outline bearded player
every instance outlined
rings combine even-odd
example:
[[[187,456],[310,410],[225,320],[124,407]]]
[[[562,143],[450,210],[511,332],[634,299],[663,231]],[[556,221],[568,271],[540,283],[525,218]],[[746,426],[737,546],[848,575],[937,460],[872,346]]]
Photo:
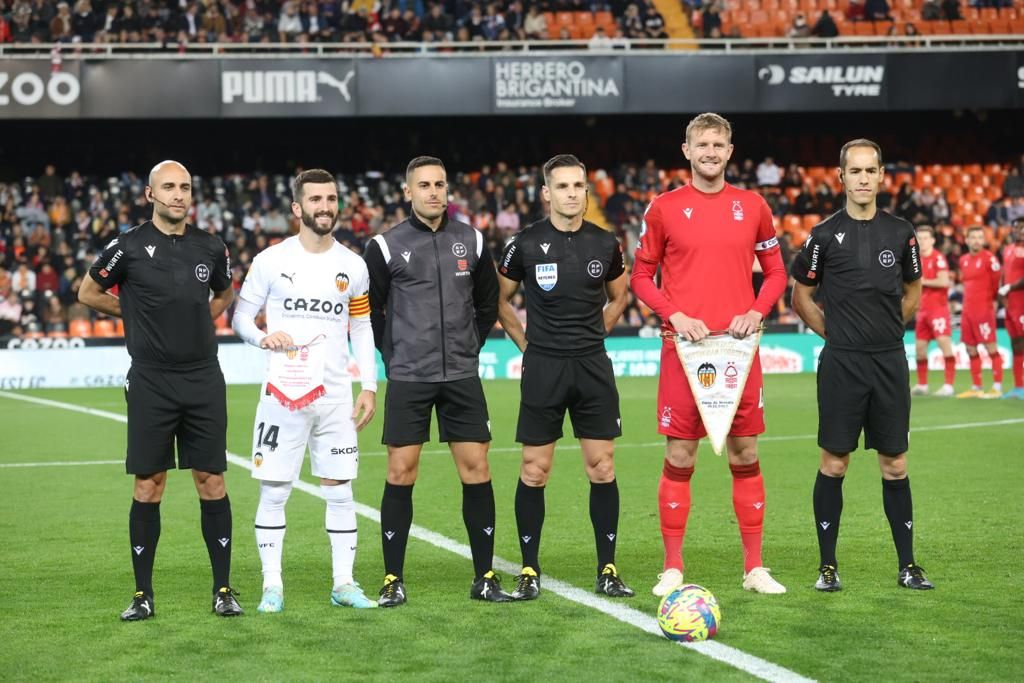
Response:
[[[718,115],[705,112],[688,123],[682,150],[692,167],[692,184],[655,197],[646,212],[631,283],[634,293],[663,319],[665,330],[697,343],[720,329],[739,339],[754,333],[784,291],[787,279],[769,207],[759,194],[726,184],[724,172],[733,150],[730,122]],[[662,350],[658,397],[659,433],[666,435],[666,455],[659,490],[659,513],[665,552],[664,570],[651,592],[662,597],[684,583],[682,548],[691,501],[690,488],[699,440],[707,434],[673,342],[666,338]],[[765,493],[757,452],[757,435],[764,432],[762,371],[756,354],[726,442],[729,466],[733,477],[733,501],[744,552],[743,588],[760,593],[784,593],[786,589],[761,565]],[[752,267],[755,255],[764,273],[764,282],[756,298],[752,287]],[[653,278],[660,264],[662,281],[660,289]]]
[[[1001,267],[997,258],[985,246],[984,230],[980,227],[970,227],[966,237],[969,253],[961,256],[959,263],[960,276],[963,287],[963,308],[961,320],[961,340],[965,346],[969,357],[972,386],[970,390],[958,394],[956,398],[1002,398],[1003,361],[996,344],[996,317],[995,302],[1000,281]],[[991,391],[982,391],[982,360],[978,352],[978,345],[984,345],[991,361],[993,382]]]
[[[935,340],[944,357],[944,385],[933,394],[942,397],[953,396],[956,369],[951,337],[951,320],[948,295],[950,283],[950,274],[946,258],[935,247],[935,234],[932,227],[923,225],[916,228],[916,236],[920,250],[923,290],[920,307],[916,316],[915,331],[917,371],[917,384],[911,391],[911,395],[926,395],[928,391],[928,348],[931,340]]]
[[[357,536],[352,480],[357,477],[358,457],[357,432],[370,422],[375,412],[376,364],[368,301],[369,276],[363,260],[336,241],[332,234],[337,216],[337,183],[330,173],[316,168],[302,172],[293,182],[293,214],[301,221],[299,233],[259,253],[246,276],[233,322],[234,330],[247,342],[272,352],[256,415],[253,446],[253,477],[262,481],[254,528],[263,571],[263,595],[257,611],[270,614],[283,611],[282,549],[285,532],[285,506],[309,445],[312,474],[320,478],[322,496],[326,502],[326,530],[331,544],[333,581],[330,601],[337,606],[374,609],[378,603],[367,598],[352,576]],[[353,404],[348,355],[350,339],[362,389]],[[267,333],[257,327],[253,318],[266,305]]]
[[[1016,220],[1013,227],[1014,241],[1005,248],[1003,256],[1003,283],[998,292],[1006,300],[1006,328],[1010,337],[1012,349],[1012,364],[1014,380],[1014,388],[1006,393],[1002,398],[1024,400],[1024,218]]]

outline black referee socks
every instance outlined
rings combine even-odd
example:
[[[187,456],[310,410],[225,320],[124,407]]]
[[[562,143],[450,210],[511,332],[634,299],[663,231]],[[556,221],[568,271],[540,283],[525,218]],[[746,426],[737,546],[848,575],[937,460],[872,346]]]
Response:
[[[913,519],[912,500],[909,477],[901,479],[891,480],[882,479],[883,507],[890,526],[893,539],[896,548],[900,569],[914,563],[913,542]]]
[[[813,508],[820,555],[820,564],[837,567],[836,550],[841,515],[843,507],[843,493],[842,489],[844,477],[831,477],[824,474],[819,469],[813,491]]]
[[[619,518],[619,493],[617,482],[614,478],[611,482],[603,483],[591,482],[589,505],[591,519],[594,531],[597,554],[597,569],[598,575],[607,564],[614,564],[617,534],[617,525]]]
[[[545,487],[532,487],[525,484],[520,478],[515,495],[515,512],[523,567],[530,567],[540,574],[541,570],[539,563],[539,552],[541,533],[545,515],[545,499],[544,495]]]
[[[200,499],[202,533],[208,550],[213,576],[213,592],[230,585],[231,544],[232,534],[232,518],[229,498],[226,493],[223,498],[216,500],[206,500]]]
[[[133,567],[136,583],[136,591],[152,597],[153,593],[152,578],[156,550],[161,530],[160,513],[160,503],[143,503],[133,499],[130,510],[129,523],[129,532]]]
[[[413,516],[413,503],[412,499],[413,485],[397,485],[386,481],[381,503],[381,530],[385,572],[403,579],[404,563],[408,538]]]
[[[492,569],[494,546],[495,520],[495,504],[491,480],[483,483],[473,484],[463,483],[463,502],[462,509],[464,522],[468,533],[476,580]]]

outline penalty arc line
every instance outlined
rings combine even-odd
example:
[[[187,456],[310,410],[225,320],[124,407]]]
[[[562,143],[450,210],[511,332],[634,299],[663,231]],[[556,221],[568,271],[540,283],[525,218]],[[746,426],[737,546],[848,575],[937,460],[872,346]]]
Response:
[[[714,640],[695,643],[678,643],[683,647],[735,668],[763,680],[781,683],[800,683],[813,681],[785,668]],[[619,621],[661,638],[661,631],[655,618],[637,609],[602,598],[564,582],[548,577],[545,580],[545,590],[572,602],[589,607]],[[1,397],[77,412],[125,423],[128,418],[124,415],[82,406],[8,392],[0,391]],[[467,559],[473,559],[469,546],[414,524],[410,530],[410,536]],[[379,524],[381,519],[379,510],[360,503],[355,503],[357,513]],[[294,487],[318,498],[323,498],[319,487],[301,480],[295,480]],[[495,555],[494,564],[497,569],[515,575],[520,567]],[[228,461],[250,471],[254,468],[248,459],[228,452]]]

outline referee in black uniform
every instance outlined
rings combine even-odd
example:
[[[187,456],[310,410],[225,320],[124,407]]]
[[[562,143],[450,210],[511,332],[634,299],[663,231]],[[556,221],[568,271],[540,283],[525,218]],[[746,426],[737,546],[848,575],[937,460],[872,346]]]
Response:
[[[491,434],[486,402],[479,376],[479,352],[497,318],[498,289],[493,260],[478,229],[447,217],[448,188],[444,164],[435,157],[423,156],[413,159],[407,166],[405,196],[412,206],[411,218],[372,238],[364,255],[370,278],[371,321],[377,348],[381,351],[388,379],[385,401],[383,440],[388,452],[388,472],[381,504],[381,524],[385,577],[378,604],[384,608],[405,604],[404,558],[413,515],[412,490],[417,477],[422,444],[429,440],[431,413],[436,407],[440,440],[448,443],[462,483],[462,514],[469,538],[475,574],[469,597],[494,603],[511,601],[492,569],[495,527],[495,506],[487,455]]]
[[[820,591],[839,591],[842,586],[837,570],[836,549],[842,505],[842,485],[852,451],[856,450],[862,429],[865,435],[865,448],[877,450],[882,477],[883,502],[899,560],[898,586],[913,589],[934,588],[914,559],[912,497],[907,471],[910,408],[909,373],[904,347],[904,329],[918,308],[922,289],[919,250],[912,225],[877,208],[876,197],[884,173],[880,146],[868,139],[855,139],[842,147],[838,172],[846,193],[846,206],[815,227],[793,264],[793,307],[807,325],[825,340],[817,374],[820,464],[812,498],[820,553],[819,577],[814,587]],[[824,312],[813,301],[816,286],[821,289]]]
[[[619,511],[619,495],[614,470],[614,438],[621,436],[619,401],[612,366],[604,347],[604,339],[618,321],[626,305],[628,289],[621,249],[614,235],[583,219],[587,206],[586,168],[574,155],[564,154],[551,158],[543,167],[542,198],[551,204],[549,217],[525,228],[506,247],[499,269],[499,318],[507,334],[523,352],[520,411],[516,439],[524,445],[515,505],[523,567],[512,595],[517,600],[535,599],[540,591],[539,547],[545,511],[544,489],[551,470],[556,442],[563,436],[562,425],[568,408],[575,437],[580,441],[586,473],[591,484],[589,506],[597,550],[597,592],[614,597],[630,597],[635,594],[619,577],[614,563]],[[526,333],[510,302],[522,281],[525,290],[528,326]]]
[[[145,192],[154,209],[152,220],[132,228],[107,244],[80,287],[79,300],[97,311],[124,319],[126,343],[132,362],[125,384],[128,417],[127,472],[135,476],[129,531],[136,590],[131,603],[120,619],[133,622],[154,616],[152,575],[155,553],[160,534],[160,504],[169,470],[175,467],[174,449],[177,442],[178,468],[190,468],[200,500],[201,526],[213,569],[213,610],[222,617],[242,614],[229,583],[232,530],[232,515],[222,473],[226,470],[226,408],[225,383],[218,361],[213,321],[232,303],[233,295],[226,247],[219,238],[185,223],[192,200],[191,174],[178,162],[165,160],[152,169]],[[105,291],[117,285],[117,298]]]

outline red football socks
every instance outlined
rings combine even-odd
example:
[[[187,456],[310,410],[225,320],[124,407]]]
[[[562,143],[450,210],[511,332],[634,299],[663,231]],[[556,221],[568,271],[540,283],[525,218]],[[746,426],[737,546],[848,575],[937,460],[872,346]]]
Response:
[[[917,381],[918,385],[928,385],[928,363],[927,359],[917,359]]]
[[[956,367],[956,360],[953,356],[944,358],[944,378],[945,384],[953,385],[955,381]]]
[[[1000,384],[1003,380],[1003,363],[1002,356],[998,351],[991,355],[992,374],[994,383]]]
[[[981,370],[982,362],[980,356],[970,356],[970,371],[972,386],[977,387],[982,387],[982,377]]]
[[[661,531],[665,550],[664,569],[674,568],[683,571],[682,548],[688,515],[691,507],[690,480],[694,471],[694,467],[684,468],[675,467],[666,460],[664,464],[663,473],[659,483],[658,494]]]
[[[762,566],[762,551],[763,525],[765,506],[765,488],[758,461],[748,465],[729,466],[733,476],[733,500],[736,517],[739,525],[744,553],[744,571],[747,572],[756,567]]]
[[[1013,361],[1013,366],[1014,384],[1015,388],[1024,388],[1024,353],[1017,353],[1015,352],[1012,357]]]

